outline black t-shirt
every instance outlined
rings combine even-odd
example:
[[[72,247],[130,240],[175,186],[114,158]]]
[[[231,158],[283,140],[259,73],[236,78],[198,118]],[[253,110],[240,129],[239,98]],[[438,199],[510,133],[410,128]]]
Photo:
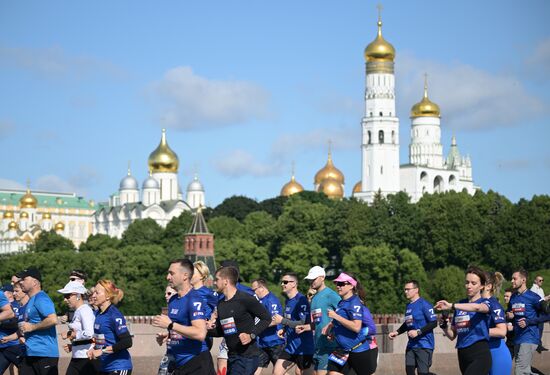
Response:
[[[242,344],[239,338],[239,333],[253,333],[257,336],[268,327],[271,322],[271,317],[268,312],[257,299],[239,290],[236,293],[230,300],[223,300],[218,303],[218,316],[215,329],[209,330],[209,336],[224,336],[228,347],[229,354],[236,354],[248,356],[257,355],[258,349],[255,340],[246,345]]]

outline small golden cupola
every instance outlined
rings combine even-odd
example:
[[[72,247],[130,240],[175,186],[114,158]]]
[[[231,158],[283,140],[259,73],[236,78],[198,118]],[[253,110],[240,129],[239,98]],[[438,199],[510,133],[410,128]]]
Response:
[[[437,104],[432,102],[428,97],[428,92],[427,75],[425,75],[424,92],[423,97],[421,101],[412,106],[411,111],[410,118],[424,117],[441,117],[440,112],[440,108]]]
[[[354,186],[352,191],[352,195],[353,195],[362,191],[362,182],[360,179]]]
[[[21,197],[20,202],[20,207],[23,208],[36,208],[37,206],[37,200],[31,193],[29,188],[27,188],[26,194]]]
[[[378,31],[377,36],[374,41],[373,41],[365,48],[364,53],[365,59],[367,63],[376,62],[393,62],[396,54],[395,49],[392,45],[383,38],[382,33],[381,6],[379,8]]]
[[[148,160],[149,170],[153,173],[165,172],[172,173],[177,173],[179,166],[179,161],[178,157],[174,151],[168,146],[166,139],[166,130],[162,128],[162,135],[160,143],[156,149],[151,153]]]
[[[25,211],[23,211],[22,213],[21,211],[20,218],[21,219],[27,219],[29,218],[29,214]]]
[[[8,225],[8,229],[11,230],[16,230],[18,229],[18,225],[15,221],[11,221]]]
[[[60,231],[64,231],[65,227],[65,225],[61,222],[57,222],[54,227],[54,229],[56,232]]]
[[[44,212],[42,216],[42,219],[45,220],[51,220],[51,213],[47,212]]]
[[[317,188],[324,180],[329,179],[333,179],[339,183],[339,184],[344,185],[345,181],[344,175],[339,169],[334,166],[332,159],[331,152],[329,147],[328,159],[324,167],[317,172],[314,178],[314,184]]]
[[[320,183],[319,187],[318,192],[322,192],[330,198],[333,199],[342,199],[344,195],[344,191],[343,187],[341,183],[335,179],[330,177],[325,179]]]
[[[13,211],[7,211],[3,213],[3,218],[6,219],[12,219],[14,218],[14,214]]]
[[[281,190],[280,195],[288,197],[288,196],[304,191],[304,189],[302,185],[295,180],[294,166],[293,168],[291,180],[284,185]]]

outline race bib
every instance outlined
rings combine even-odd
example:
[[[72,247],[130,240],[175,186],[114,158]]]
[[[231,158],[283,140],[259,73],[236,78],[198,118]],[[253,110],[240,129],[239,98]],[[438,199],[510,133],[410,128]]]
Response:
[[[344,366],[348,359],[349,355],[349,353],[340,351],[336,351],[332,353],[331,353],[328,360],[332,361],[341,366]]]
[[[523,316],[525,315],[525,304],[523,303],[514,303],[512,306],[512,310],[514,314],[514,315]]]
[[[408,327],[412,327],[413,325],[413,317],[412,315],[409,315],[405,316],[405,322]]]
[[[321,323],[322,315],[322,310],[319,308],[311,311],[311,319],[313,323],[317,324]]]
[[[225,335],[229,335],[236,334],[237,332],[237,328],[233,317],[229,317],[220,321],[223,331]]]
[[[102,349],[104,348],[106,343],[105,336],[104,334],[94,334],[94,340],[95,344],[94,348],[97,349]]]
[[[455,317],[455,325],[457,329],[458,332],[466,332],[469,330],[470,322],[470,316],[466,314],[467,315],[462,315]]]

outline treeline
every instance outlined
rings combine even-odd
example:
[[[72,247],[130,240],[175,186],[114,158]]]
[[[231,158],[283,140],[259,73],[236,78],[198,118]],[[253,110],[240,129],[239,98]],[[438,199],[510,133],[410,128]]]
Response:
[[[366,287],[369,307],[376,313],[402,312],[405,301],[402,290],[403,282],[412,278],[420,281],[423,294],[434,300],[444,297],[454,301],[464,295],[463,270],[472,263],[490,270],[502,271],[507,278],[517,266],[546,274],[550,266],[550,196],[537,196],[514,204],[501,195],[491,191],[470,196],[464,192],[426,195],[416,204],[410,204],[407,194],[401,193],[386,198],[378,197],[371,206],[353,199],[334,201],[321,194],[306,191],[288,198],[279,197],[258,202],[249,198],[236,196],[227,199],[215,208],[203,210],[209,228],[215,235],[216,262],[236,258],[241,265],[242,278],[247,282],[256,277],[263,277],[275,285],[283,271],[291,270],[303,277],[312,265],[324,265],[333,276],[343,269],[356,274]],[[128,315],[155,314],[162,305],[167,260],[183,255],[183,239],[192,222],[192,215],[184,213],[162,229],[152,220],[142,220],[131,224],[120,240],[103,235],[93,235],[75,251],[71,242],[53,233],[44,233],[28,253],[2,257],[0,277],[5,282],[13,272],[32,264],[43,270],[45,288],[58,304],[62,298],[55,295],[55,290],[64,286],[70,268],[82,268],[90,274],[92,280],[111,277],[126,293],[121,309]]]

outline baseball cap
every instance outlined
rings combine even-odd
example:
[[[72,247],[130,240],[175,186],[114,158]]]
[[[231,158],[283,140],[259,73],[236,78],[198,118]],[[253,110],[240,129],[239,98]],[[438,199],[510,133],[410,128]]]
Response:
[[[2,291],[14,292],[13,291],[13,286],[10,284],[5,284],[1,286]]]
[[[326,277],[325,269],[319,266],[314,266],[309,270],[308,275],[304,278],[307,280],[313,280],[320,276]]]
[[[357,282],[354,278],[349,275],[345,273],[340,273],[340,274],[337,278],[332,281],[335,282],[346,282],[350,283],[353,287],[357,286]]]
[[[59,293],[66,294],[78,293],[79,294],[85,294],[87,293],[87,289],[80,283],[76,281],[69,281],[71,282],[67,283],[63,289],[58,290]]]
[[[39,270],[34,267],[30,267],[16,274],[17,278],[23,279],[26,277],[31,277],[41,282],[41,274]]]

